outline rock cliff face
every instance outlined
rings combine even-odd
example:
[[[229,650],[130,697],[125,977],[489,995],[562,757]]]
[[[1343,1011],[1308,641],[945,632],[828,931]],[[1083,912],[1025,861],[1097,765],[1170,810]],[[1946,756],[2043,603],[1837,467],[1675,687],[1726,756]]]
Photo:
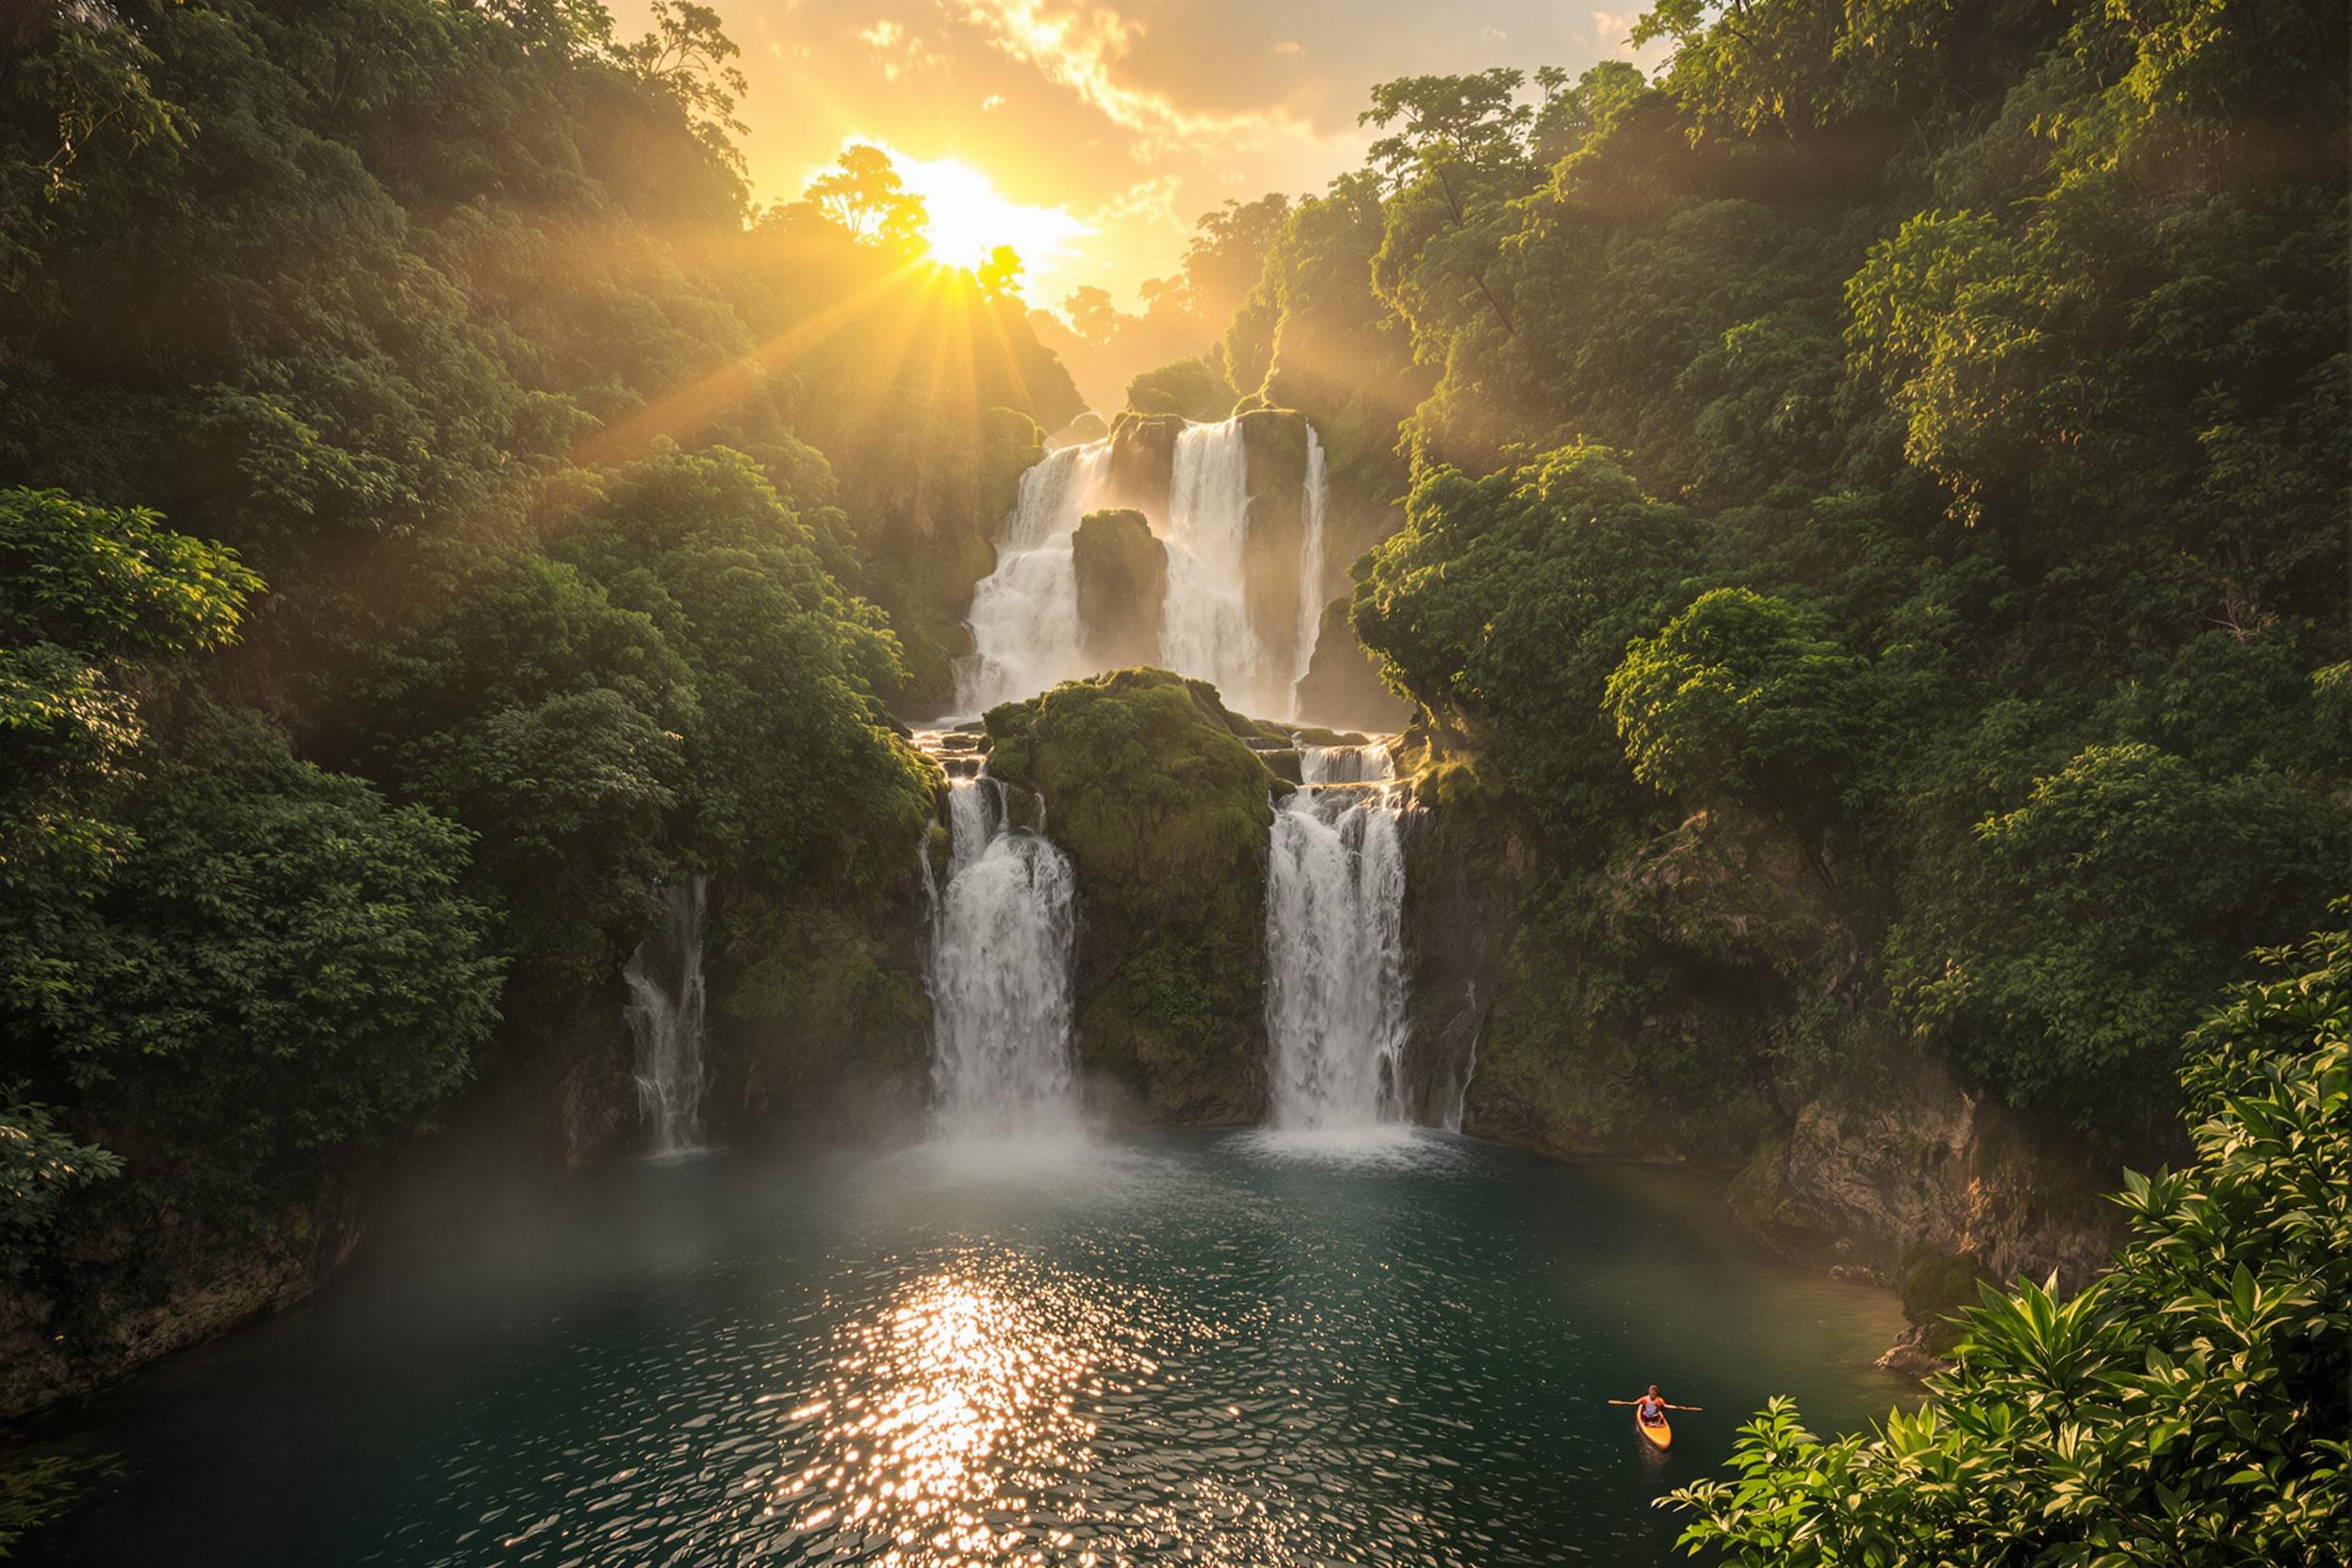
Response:
[[[1341,728],[1385,734],[1402,729],[1412,714],[1411,706],[1382,687],[1373,662],[1358,642],[1348,620],[1348,599],[1340,596],[1326,604],[1308,671],[1297,687],[1297,711],[1311,722]]]
[[[1841,1087],[1803,1104],[1789,1128],[1765,1139],[1731,1185],[1735,1210],[1755,1234],[1786,1254],[1903,1287],[1915,1316],[1926,1321],[1974,1298],[1973,1278],[2038,1280],[2055,1270],[2063,1289],[2079,1289],[2102,1270],[2125,1233],[2120,1212],[2102,1199],[2116,1178],[1983,1094],[1968,1092],[1936,1064],[1914,1059],[1879,1085]],[[1948,1288],[1919,1288],[1937,1274],[1952,1277]]]
[[[1408,1034],[1403,1054],[1403,1098],[1409,1115],[1416,1121],[1462,1130],[1466,1117],[1466,1092],[1477,1075],[1478,1047],[1504,980],[1513,892],[1527,865],[1527,844],[1512,825],[1480,807],[1446,797],[1441,787],[1417,788],[1416,808],[1406,815],[1403,825],[1407,870],[1403,911]]]
[[[225,1234],[176,1220],[167,1210],[159,1224],[83,1238],[79,1262],[119,1265],[96,1298],[64,1306],[27,1291],[0,1292],[0,1419],[11,1419],[94,1390],[173,1351],[191,1347],[303,1301],[353,1248],[361,1233],[355,1189],[339,1182],[304,1201],[285,1205],[267,1233]]]
[[[1897,1041],[1862,1032],[1852,1057],[1831,1071],[1801,1072],[1779,1060],[1769,1031],[1789,974],[1837,973],[1852,962],[1852,940],[1819,869],[1784,832],[1756,820],[1698,818],[1624,860],[1587,927],[1586,944],[1514,949],[1527,905],[1558,891],[1536,882],[1518,826],[1464,777],[1462,762],[1441,760],[1420,776],[1406,915],[1414,1023],[1407,1072],[1428,1120],[1461,1056],[1459,1036],[1477,1030],[1477,1068],[1462,1106],[1463,1130],[1563,1157],[1624,1158],[1719,1168],[1735,1215],[1764,1244],[1792,1259],[1900,1288],[1916,1327],[1889,1364],[1921,1371],[1951,1343],[1943,1317],[1975,1299],[1974,1282],[2058,1273],[2063,1288],[2079,1288],[2101,1271],[2123,1234],[2118,1212],[2101,1197],[2119,1178],[2082,1156],[2064,1133],[2034,1126]],[[1537,1005],[1535,991],[1562,986],[1635,931],[1652,941],[1653,986],[1634,996],[1582,994],[1582,1008]],[[1747,1081],[1711,1085],[1706,1102],[1675,1102],[1639,1090],[1642,1065],[1701,1045],[1754,1068]]]
[[[1287,682],[1298,658],[1302,558],[1305,526],[1308,427],[1303,417],[1292,411],[1266,409],[1245,414],[1238,418],[1245,450],[1249,497],[1243,549],[1244,603],[1267,664]]]
[[[1147,415],[1126,410],[1114,420],[1107,488],[1113,507],[1138,511],[1148,518],[1165,519],[1168,514],[1175,444],[1185,421],[1178,415]]]
[[[1075,1047],[1090,1097],[1153,1120],[1209,1125],[1255,1122],[1265,1111],[1264,929],[1273,776],[1241,737],[1250,727],[1227,712],[1212,688],[1159,670],[1125,670],[1066,685],[1028,702],[1005,704],[988,714],[992,776],[1039,795],[1046,833],[1073,862],[1081,921],[1075,981]]]
[[[1140,511],[1118,510],[1092,513],[1082,521],[1071,541],[1081,646],[1089,661],[1111,667],[1151,665],[1159,660],[1168,579],[1168,551]]]

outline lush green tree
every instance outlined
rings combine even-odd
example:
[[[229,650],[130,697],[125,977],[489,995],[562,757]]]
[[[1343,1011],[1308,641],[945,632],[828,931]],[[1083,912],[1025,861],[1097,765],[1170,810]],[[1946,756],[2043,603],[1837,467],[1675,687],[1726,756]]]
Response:
[[[1197,421],[1221,421],[1233,413],[1237,395],[1219,368],[1200,358],[1182,359],[1137,376],[1129,384],[1125,407],[1146,414],[1173,413]]]
[[[2054,1282],[1983,1291],[1984,1304],[1963,1315],[1957,1369],[1930,1380],[1928,1405],[1863,1433],[1825,1442],[1805,1430],[1793,1405],[1778,1399],[1741,1431],[1729,1479],[1694,1482],[1668,1499],[1690,1516],[1684,1544],[1756,1568],[1821,1565],[2035,1564],[2055,1568],[2123,1563],[2320,1565],[2341,1561],[2352,1518],[2344,1356],[2352,1337],[2352,953],[2339,929],[2264,954],[2265,978],[2241,987],[2187,1040],[2180,1078],[2196,1160],[2188,1168],[2129,1180],[2119,1198],[2136,1235],[2110,1274],[2063,1298]]]
[[[1587,845],[1642,817],[1638,792],[1603,703],[1607,683],[1635,636],[1678,606],[1696,531],[1687,513],[1644,498],[1607,450],[1580,447],[1554,452],[1527,466],[1478,480],[1446,469],[1425,475],[1408,501],[1406,527],[1371,554],[1356,585],[1351,617],[1359,638],[1383,663],[1392,682],[1488,746],[1509,782],[1566,839]]]
[[[1819,613],[1740,587],[1705,593],[1653,637],[1636,640],[1608,681],[1607,699],[1635,774],[1644,782],[1698,803],[1723,795],[1746,798],[1772,811],[1809,841],[1826,827],[1854,772],[1869,720],[1868,665],[1838,646]]]
[[[929,216],[921,197],[908,190],[886,153],[871,144],[859,143],[842,150],[836,167],[810,179],[804,197],[834,223],[860,242],[889,251],[910,253],[920,250]]]
[[[2183,758],[2144,743],[2090,747],[2034,784],[2021,806],[1980,822],[1942,896],[1918,902],[1888,934],[1887,976],[1901,1010],[2015,1102],[2057,1104],[2111,1148],[2121,1133],[2139,1142],[2163,1103],[2147,1089],[2150,1068],[2168,1065],[2159,1043],[2180,1037],[2197,1004],[2259,939],[2279,907],[2314,906],[2330,890],[2329,864],[2341,864],[2341,810],[2266,770],[2207,781]]]
[[[257,715],[219,709],[203,714],[185,742],[151,771],[131,813],[139,842],[94,898],[45,909],[8,932],[13,984],[8,998],[13,1071],[37,1070],[36,1087],[106,1098],[143,1138],[163,1137],[186,1152],[211,1181],[246,1192],[282,1163],[408,1129],[463,1076],[495,1019],[499,962],[483,952],[483,911],[459,892],[467,836],[419,808],[392,808],[365,782],[327,774],[291,756],[283,736]]]

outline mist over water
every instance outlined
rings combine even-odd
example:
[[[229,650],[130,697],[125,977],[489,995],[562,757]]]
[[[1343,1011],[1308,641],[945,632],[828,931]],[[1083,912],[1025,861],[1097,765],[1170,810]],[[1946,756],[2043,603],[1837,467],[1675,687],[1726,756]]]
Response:
[[[82,1417],[88,1440],[123,1457],[90,1506],[29,1543],[28,1563],[233,1568],[827,1564],[1207,1562],[1256,1568],[1342,1562],[1471,1568],[1588,1560],[1640,1567],[1679,1560],[1653,1496],[1720,1465],[1738,1422],[1772,1392],[1797,1394],[1815,1430],[1839,1430],[1883,1411],[1903,1390],[1866,1363],[1901,1325],[1891,1296],[1783,1266],[1745,1245],[1723,1215],[1718,1185],[1664,1172],[1569,1168],[1440,1135],[1392,1130],[1394,1163],[1331,1167],[1250,1135],[1184,1135],[984,1160],[960,1144],[884,1154],[623,1165],[535,1196],[468,1185],[428,1223],[385,1225],[316,1305],[155,1369]],[[1653,1381],[1710,1413],[1679,1419],[1673,1456],[1647,1454],[1623,1411],[1604,1404]]]

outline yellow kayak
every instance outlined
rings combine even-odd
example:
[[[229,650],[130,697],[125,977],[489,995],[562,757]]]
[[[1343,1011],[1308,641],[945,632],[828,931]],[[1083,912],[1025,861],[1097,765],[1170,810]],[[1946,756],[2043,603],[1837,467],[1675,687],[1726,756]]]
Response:
[[[1659,1450],[1670,1449],[1673,1436],[1670,1423],[1662,1418],[1655,1425],[1645,1424],[1636,1413],[1636,1428],[1645,1439]]]

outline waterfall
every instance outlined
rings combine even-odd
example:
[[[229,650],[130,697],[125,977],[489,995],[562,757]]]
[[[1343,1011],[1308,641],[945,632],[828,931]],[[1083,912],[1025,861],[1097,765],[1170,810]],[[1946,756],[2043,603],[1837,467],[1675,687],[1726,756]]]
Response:
[[[1245,602],[1243,557],[1249,499],[1245,442],[1238,419],[1217,424],[1185,426],[1175,443],[1168,517],[1163,531],[1170,564],[1162,634],[1162,662],[1179,673],[1211,681],[1236,705],[1254,703],[1264,655]]]
[[[1323,605],[1324,533],[1326,504],[1325,454],[1315,432],[1310,427],[1307,433],[1307,464],[1298,610],[1294,665],[1287,686],[1284,717],[1298,719],[1298,687],[1309,672],[1319,636]]]
[[[1186,424],[1175,436],[1166,515],[1148,518],[1168,553],[1158,663],[1180,674],[1211,682],[1235,707],[1266,713],[1291,714],[1319,629],[1325,502],[1324,450],[1310,428],[1302,522],[1298,646],[1287,667],[1275,669],[1250,618],[1244,588],[1250,496],[1245,430],[1239,416],[1214,424]],[[1119,502],[1110,490],[1112,441],[1108,439],[1053,451],[1022,475],[1014,507],[1001,527],[996,568],[976,585],[968,619],[974,649],[956,664],[956,710],[968,716],[1097,671],[1082,647],[1072,537],[1086,514]]]
[[[1005,521],[996,569],[975,586],[969,620],[976,648],[956,668],[956,702],[959,712],[974,715],[1003,701],[1025,697],[1091,672],[1082,655],[1071,538],[1086,514],[1102,505],[1112,449],[1108,439],[1053,451],[1021,477],[1015,507]]]
[[[650,1149],[656,1155],[688,1152],[698,1147],[702,1134],[701,1102],[706,1084],[706,990],[703,968],[708,877],[697,872],[685,882],[661,890],[668,912],[663,929],[641,942],[623,970],[628,994],[624,1013],[635,1042],[634,1072],[641,1120],[650,1125]]]
[[[1302,787],[1284,801],[1273,823],[1267,907],[1267,1017],[1273,1125],[1287,1130],[1361,1127],[1402,1119],[1398,1083],[1405,1035],[1402,923],[1405,873],[1400,826],[1401,804],[1391,787],[1357,785]],[[1337,752],[1368,753],[1367,748],[1328,748],[1326,765]]]
[[[1353,745],[1325,746],[1298,745],[1302,783],[1309,785],[1383,782],[1395,778],[1395,766],[1391,743],[1383,741]]]
[[[1071,1053],[1071,972],[1076,926],[1073,873],[1066,857],[1040,834],[1010,825],[1004,785],[985,776],[951,781],[950,857],[945,884],[936,890],[929,986],[934,1008],[932,1070],[939,1123],[950,1135],[993,1136],[1066,1131],[1074,1127]]]

